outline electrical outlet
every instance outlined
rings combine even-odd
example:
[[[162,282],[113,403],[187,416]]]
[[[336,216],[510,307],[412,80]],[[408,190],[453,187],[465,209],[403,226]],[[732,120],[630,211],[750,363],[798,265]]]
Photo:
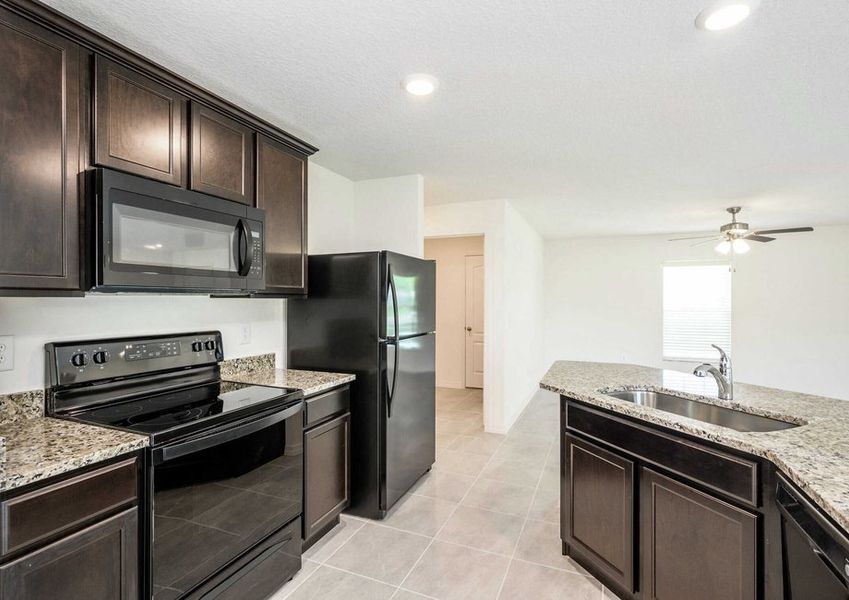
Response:
[[[240,344],[244,345],[251,343],[251,324],[242,324],[240,327]]]
[[[0,336],[0,371],[6,371],[13,370],[14,366],[14,336]]]

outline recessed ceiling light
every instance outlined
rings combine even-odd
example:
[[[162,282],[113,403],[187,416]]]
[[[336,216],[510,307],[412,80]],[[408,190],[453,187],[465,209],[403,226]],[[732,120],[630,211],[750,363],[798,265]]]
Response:
[[[431,95],[438,87],[438,80],[434,77],[430,75],[421,73],[417,73],[406,76],[402,83],[405,90],[412,95],[421,96]]]
[[[759,0],[722,0],[703,10],[698,16],[696,20],[696,25],[698,28],[710,31],[718,31],[730,28],[739,24],[747,18],[756,9],[759,4]]]

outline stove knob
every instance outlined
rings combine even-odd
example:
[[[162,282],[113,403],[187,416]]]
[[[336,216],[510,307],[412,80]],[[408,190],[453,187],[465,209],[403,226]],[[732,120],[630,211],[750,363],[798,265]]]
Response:
[[[214,340],[210,340],[205,343],[205,345],[206,349],[211,351],[216,349],[216,343]]]
[[[88,356],[84,353],[76,353],[71,358],[71,364],[76,367],[85,367],[88,363]]]
[[[199,341],[194,341],[196,342],[192,342],[191,347],[192,351],[197,352],[199,352],[203,350],[203,343]]]
[[[109,356],[108,352],[104,351],[97,351],[92,356],[94,363],[100,365],[107,363],[109,360]]]

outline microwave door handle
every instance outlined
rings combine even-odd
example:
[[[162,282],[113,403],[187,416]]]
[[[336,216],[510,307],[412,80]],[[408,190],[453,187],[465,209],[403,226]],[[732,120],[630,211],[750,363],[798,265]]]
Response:
[[[248,224],[244,219],[239,219],[236,226],[236,234],[235,253],[238,275],[243,277],[247,276],[250,272],[253,260],[253,254],[251,246],[252,242],[252,233]]]

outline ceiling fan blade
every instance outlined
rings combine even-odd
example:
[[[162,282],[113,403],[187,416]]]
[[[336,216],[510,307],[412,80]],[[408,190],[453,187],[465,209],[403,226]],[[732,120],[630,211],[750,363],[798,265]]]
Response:
[[[721,241],[721,240],[725,238],[719,237],[714,236],[710,239],[690,244],[690,247],[694,247],[704,245],[710,243]]]
[[[712,239],[716,238],[716,234],[709,235],[704,235],[687,237],[673,238],[667,241],[678,241],[695,240],[708,239],[708,238]]]
[[[771,237],[763,236],[755,234],[750,234],[744,237],[746,240],[758,242],[770,242],[775,240],[777,238]]]
[[[811,227],[798,227],[794,228],[787,228],[781,229],[763,230],[755,231],[754,234],[757,235],[761,235],[780,234],[784,233],[807,232],[811,232],[815,230]]]

